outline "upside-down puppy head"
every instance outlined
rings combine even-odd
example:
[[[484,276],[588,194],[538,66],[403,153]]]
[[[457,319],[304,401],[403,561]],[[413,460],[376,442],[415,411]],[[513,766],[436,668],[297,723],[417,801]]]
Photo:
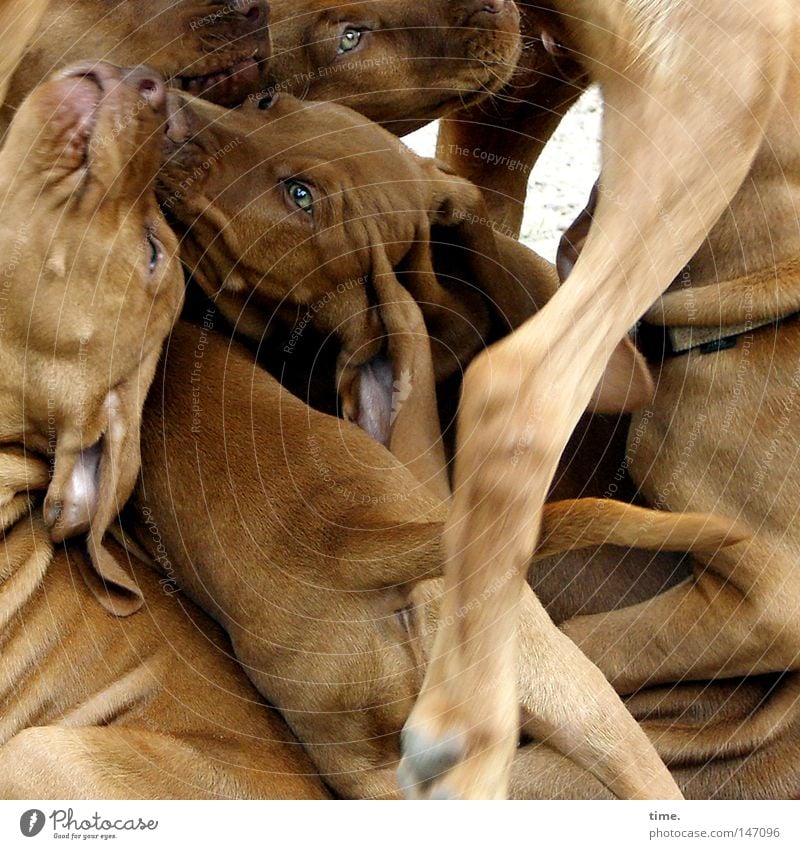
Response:
[[[85,60],[108,61],[125,66],[147,64],[163,75],[170,84],[225,105],[239,104],[248,94],[264,87],[265,62],[269,57],[269,9],[267,0],[86,0],[51,0],[42,24],[10,85],[10,104],[17,105],[27,93],[65,63]]]
[[[501,88],[512,75],[520,53],[519,12],[513,0],[430,0],[414,3],[391,0],[362,0],[356,3],[339,0],[272,0],[272,27],[274,58],[270,65],[271,89],[314,100],[337,101],[362,113],[400,135]]]
[[[44,505],[45,521],[55,542],[87,532],[94,565],[107,585],[95,582],[97,596],[118,613],[137,607],[137,590],[100,547],[102,535],[132,490],[139,468],[139,427],[142,405],[164,341],[178,314],[183,298],[183,282],[175,238],[160,212],[153,185],[162,157],[166,91],[163,80],[148,68],[123,69],[102,63],[71,66],[35,90],[19,109],[0,156],[0,236],[7,261],[3,277],[4,298],[0,350],[2,368],[0,440],[20,443],[51,458],[53,472]]]
[[[169,134],[177,148],[162,173],[162,203],[182,233],[182,253],[197,281],[241,334],[262,342],[266,329],[282,321],[305,332],[335,337],[338,344],[338,380],[344,414],[387,443],[395,383],[408,382],[413,357],[432,356],[437,381],[463,367],[501,322],[494,296],[509,288],[479,189],[443,171],[435,162],[418,157],[387,132],[351,110],[331,104],[306,103],[279,94],[275,99],[226,112],[199,101],[181,104],[176,96]]]

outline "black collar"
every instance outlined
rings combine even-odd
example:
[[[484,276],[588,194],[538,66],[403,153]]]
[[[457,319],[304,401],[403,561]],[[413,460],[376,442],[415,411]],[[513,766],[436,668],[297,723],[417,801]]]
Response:
[[[632,332],[632,338],[638,349],[648,361],[658,363],[696,351],[703,355],[714,354],[737,347],[740,339],[752,335],[755,331],[768,327],[776,327],[800,316],[800,311],[783,317],[759,323],[736,327],[692,328],[693,327],[678,328],[652,324],[642,320],[635,327]],[[693,335],[697,340],[695,344]]]

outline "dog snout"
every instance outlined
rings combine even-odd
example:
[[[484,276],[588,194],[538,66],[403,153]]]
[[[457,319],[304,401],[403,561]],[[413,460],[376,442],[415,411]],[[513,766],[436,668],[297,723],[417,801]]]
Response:
[[[167,97],[166,85],[161,75],[147,66],[142,65],[123,71],[122,80],[128,85],[136,90],[139,95],[154,109],[159,111],[165,108]]]
[[[117,66],[107,62],[86,61],[73,64],[56,73],[53,77],[54,80],[74,79],[86,78],[92,80],[98,87],[103,88],[112,83],[118,82],[122,75],[122,70]]]

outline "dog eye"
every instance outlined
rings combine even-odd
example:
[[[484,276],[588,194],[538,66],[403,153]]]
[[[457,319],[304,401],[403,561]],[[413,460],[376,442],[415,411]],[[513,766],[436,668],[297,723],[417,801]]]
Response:
[[[362,38],[363,32],[349,26],[344,32],[340,41],[338,49],[339,54],[350,52],[358,46]]]
[[[152,275],[156,270],[162,257],[162,252],[160,244],[154,236],[150,232],[147,235],[147,243],[149,250],[149,271]]]
[[[413,630],[413,622],[414,614],[413,605],[409,605],[399,610],[395,611],[395,616],[402,629],[410,636]]]
[[[286,190],[293,203],[299,208],[311,216],[313,212],[314,199],[310,189],[305,185],[299,182],[292,180],[285,181]]]

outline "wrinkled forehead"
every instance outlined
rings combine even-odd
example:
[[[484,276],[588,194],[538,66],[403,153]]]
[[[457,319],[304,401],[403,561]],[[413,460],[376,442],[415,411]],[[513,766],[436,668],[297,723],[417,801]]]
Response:
[[[251,137],[260,155],[278,162],[283,161],[297,174],[315,170],[334,182],[338,176],[345,187],[369,187],[391,183],[400,186],[406,184],[412,187],[424,180],[424,169],[418,156],[395,136],[356,112],[340,105],[323,102],[304,102],[282,95],[269,110],[255,115],[255,122]]]

